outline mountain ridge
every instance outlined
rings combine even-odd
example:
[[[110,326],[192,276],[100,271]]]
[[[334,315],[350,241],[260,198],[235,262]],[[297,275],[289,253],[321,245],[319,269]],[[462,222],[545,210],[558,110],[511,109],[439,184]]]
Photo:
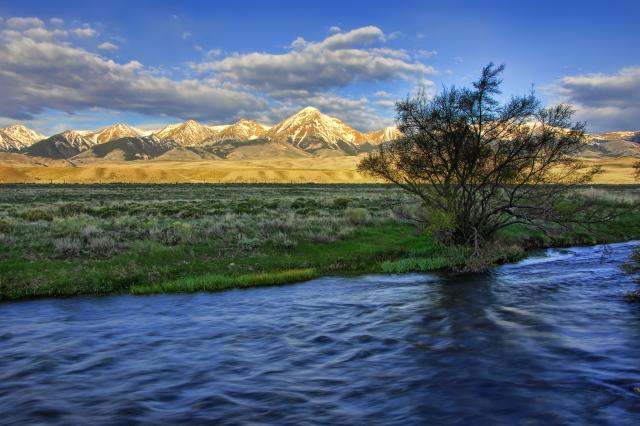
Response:
[[[128,141],[106,146],[106,150],[113,149],[115,153],[105,156],[112,159],[121,158],[125,161],[151,159],[161,156],[174,158],[195,159],[218,159],[255,157],[261,159],[282,155],[292,157],[319,156],[352,156],[371,151],[375,147],[401,137],[400,131],[392,126],[369,132],[360,132],[338,119],[325,114],[313,107],[306,107],[271,127],[246,118],[227,125],[205,125],[192,120],[169,125],[153,131],[143,131],[121,122],[95,131],[68,130],[47,138],[21,124],[0,129],[0,152],[14,152],[51,159],[69,159],[100,145],[123,139]],[[583,154],[587,157],[601,157],[640,156],[640,131],[621,131],[589,135]],[[103,151],[98,148],[89,153],[83,161],[90,157],[96,161],[106,157],[95,153]]]

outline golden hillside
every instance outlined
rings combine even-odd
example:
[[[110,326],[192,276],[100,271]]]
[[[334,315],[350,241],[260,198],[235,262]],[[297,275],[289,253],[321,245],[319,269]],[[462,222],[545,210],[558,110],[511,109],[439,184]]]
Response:
[[[257,183],[261,182],[276,183],[364,183],[376,181],[359,173],[355,170],[360,157],[347,156],[341,157],[286,158],[277,159],[180,161],[143,161],[99,162],[74,166],[62,161],[40,161],[17,154],[0,154],[0,183],[99,183],[120,182],[143,183],[196,183],[200,182],[221,183]],[[635,183],[632,166],[637,159],[630,157],[613,159],[586,159],[587,164],[600,164],[605,172],[596,178],[596,183],[626,184]]]

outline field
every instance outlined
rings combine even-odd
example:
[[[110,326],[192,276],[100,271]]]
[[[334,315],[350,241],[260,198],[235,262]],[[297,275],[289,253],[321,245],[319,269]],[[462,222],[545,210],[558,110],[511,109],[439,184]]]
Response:
[[[45,296],[210,290],[301,281],[318,275],[387,272],[429,271],[459,267],[465,263],[467,252],[463,247],[444,246],[408,218],[420,211],[416,200],[390,185],[139,185],[114,184],[106,185],[0,185],[0,300]],[[601,233],[562,232],[553,240],[531,229],[515,227],[503,233],[491,261],[501,262],[521,257],[525,248],[630,239],[640,237],[640,187],[606,186],[581,189],[571,197],[620,213],[613,222],[601,226]]]
[[[136,183],[376,183],[370,178],[360,174],[355,170],[360,157],[335,157],[280,159],[184,161],[156,161],[100,162],[85,164],[71,164],[63,160],[36,160],[32,158],[15,154],[0,155],[0,183],[119,183],[123,182]],[[598,164],[603,167],[604,173],[596,177],[595,183],[606,184],[633,184],[634,180],[632,164],[638,159],[630,157],[609,159],[585,159],[586,163],[592,165]]]

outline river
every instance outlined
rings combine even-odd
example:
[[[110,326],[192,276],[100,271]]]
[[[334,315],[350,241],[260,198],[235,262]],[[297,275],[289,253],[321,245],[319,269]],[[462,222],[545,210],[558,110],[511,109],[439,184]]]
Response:
[[[501,266],[482,276],[415,274],[391,276],[327,277],[296,285],[220,292],[177,295],[90,297],[48,299],[0,304],[0,423],[95,424],[174,423],[217,424],[459,424],[522,425],[551,424],[640,424],[640,361],[640,304],[625,303],[623,293],[634,288],[633,280],[619,268],[630,257],[632,242],[607,246],[548,250],[516,264]]]

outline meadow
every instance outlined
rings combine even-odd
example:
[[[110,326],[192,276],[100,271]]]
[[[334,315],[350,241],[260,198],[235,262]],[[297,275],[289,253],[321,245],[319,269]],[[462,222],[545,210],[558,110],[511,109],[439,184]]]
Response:
[[[416,199],[389,185],[247,185],[201,184],[153,185],[110,184],[103,185],[0,185],[0,300],[36,297],[90,294],[181,292],[282,284],[330,274],[393,273],[461,269],[468,260],[468,249],[439,243],[417,219],[422,211]],[[611,222],[597,226],[597,232],[562,229],[550,236],[524,226],[515,226],[502,232],[491,253],[491,262],[498,263],[519,259],[531,248],[626,240],[640,237],[640,186],[594,186],[578,190],[569,197],[573,202],[586,203],[616,213]]]

